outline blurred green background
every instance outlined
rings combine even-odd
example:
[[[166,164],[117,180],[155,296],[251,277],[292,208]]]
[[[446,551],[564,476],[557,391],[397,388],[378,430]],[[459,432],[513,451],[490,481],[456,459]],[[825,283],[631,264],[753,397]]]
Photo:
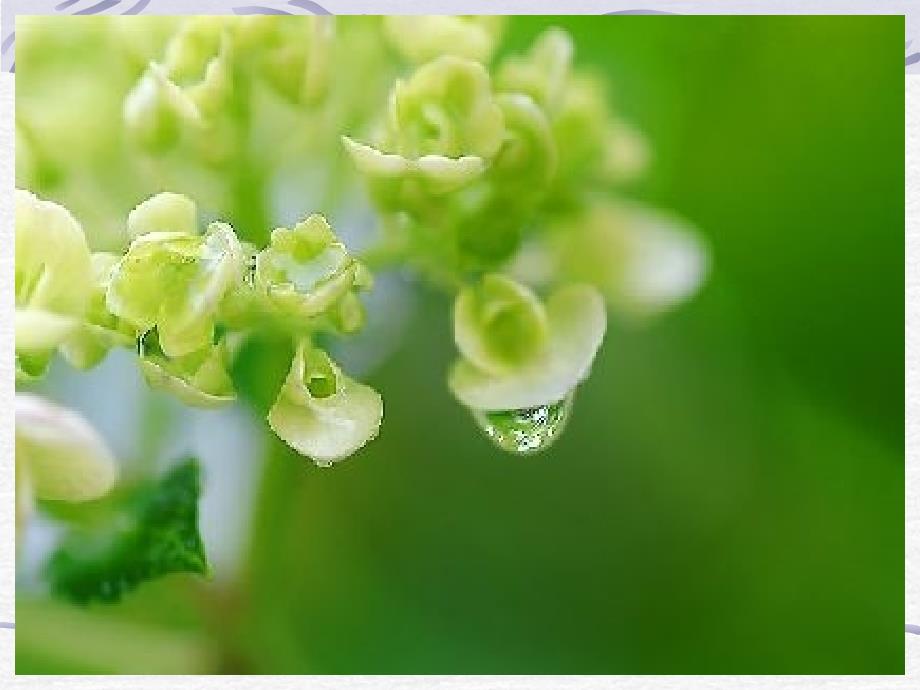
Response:
[[[81,611],[31,598],[17,610],[17,672],[105,671],[73,645],[76,638],[106,640],[149,672],[200,669],[247,673],[900,674],[904,663],[903,301],[904,149],[903,17],[514,17],[503,52],[521,52],[546,25],[558,24],[573,32],[579,61],[608,75],[617,109],[647,134],[655,157],[650,175],[631,189],[635,197],[678,212],[697,224],[712,249],[713,273],[699,297],[642,329],[613,321],[592,375],[579,391],[568,431],[550,451],[535,457],[503,456],[480,434],[444,386],[444,373],[453,356],[446,297],[423,294],[399,350],[366,379],[385,396],[386,417],[380,438],[334,471],[319,471],[271,440],[248,549],[238,581],[208,583],[178,576],[144,587],[119,606]],[[257,390],[264,373],[244,370],[237,373]]]

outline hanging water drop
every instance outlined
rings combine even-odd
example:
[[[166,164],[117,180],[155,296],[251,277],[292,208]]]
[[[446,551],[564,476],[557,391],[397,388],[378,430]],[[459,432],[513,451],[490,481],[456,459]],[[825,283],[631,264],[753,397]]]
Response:
[[[474,419],[487,436],[501,449],[515,454],[529,454],[547,449],[561,433],[567,422],[572,404],[573,394],[571,393],[556,403],[521,409],[502,411],[473,411]]]

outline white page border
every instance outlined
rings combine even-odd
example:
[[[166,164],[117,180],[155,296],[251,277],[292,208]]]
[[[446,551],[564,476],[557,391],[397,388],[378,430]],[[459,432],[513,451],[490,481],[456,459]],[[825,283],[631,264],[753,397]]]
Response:
[[[373,690],[380,688],[504,690],[551,690],[617,688],[641,690],[741,690],[767,688],[782,690],[894,689],[916,687],[920,684],[920,634],[905,636],[905,676],[385,676],[284,677],[266,676],[131,676],[130,688],[174,688],[235,690],[239,688],[357,688]],[[920,61],[906,67],[906,176],[905,313],[906,615],[907,620],[920,624],[920,465],[916,456],[920,442]],[[862,13],[907,15],[907,40],[916,32],[915,50],[920,50],[920,3],[899,0],[887,2],[832,0],[826,2],[783,0],[636,1],[630,2],[574,0],[561,7],[551,3],[519,0],[492,2],[477,0],[421,3],[408,0],[374,3],[344,0],[324,1],[320,7],[336,13],[411,13],[415,11],[517,13],[594,13],[634,10],[656,10],[682,13],[781,14]],[[12,75],[0,75],[0,243],[0,268],[4,277],[0,290],[5,317],[0,320],[0,336],[3,410],[12,410],[14,390],[13,303],[13,190],[14,94]],[[14,531],[13,464],[14,448],[13,415],[2,414],[0,445],[0,553],[0,621],[14,621]],[[117,676],[14,676],[14,631],[0,629],[0,685],[7,688],[123,690],[126,680]],[[276,0],[151,0],[144,11],[160,13],[218,13],[243,5],[287,6]],[[0,8],[0,27],[6,27],[15,13],[51,13],[61,0],[5,0]]]

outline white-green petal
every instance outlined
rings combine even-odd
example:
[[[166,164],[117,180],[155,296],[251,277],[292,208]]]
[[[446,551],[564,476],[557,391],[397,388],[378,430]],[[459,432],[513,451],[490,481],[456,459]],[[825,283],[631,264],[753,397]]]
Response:
[[[15,190],[16,234],[15,257],[15,349],[17,357],[17,380],[29,380],[42,374],[58,346],[75,331],[84,317],[93,290],[90,254],[82,228],[69,211],[55,203],[43,200],[24,190]]]
[[[335,17],[303,15],[278,21],[278,17],[264,17],[248,16],[237,20],[236,49],[245,56],[254,73],[265,79],[269,86],[290,102],[301,104],[315,104],[326,95],[330,81],[334,78],[335,41],[336,35]]]
[[[343,135],[342,140],[358,172],[370,178],[391,179],[417,177],[429,183],[429,189],[434,193],[445,193],[460,188],[478,177],[485,169],[485,162],[481,157],[465,155],[454,158],[431,154],[412,159],[397,154],[385,153]]]
[[[165,68],[156,62],[151,62],[143,75],[124,101],[123,110],[123,117],[128,133],[141,145],[152,150],[162,149],[176,143],[185,125],[201,126],[202,117],[198,107],[185,91],[170,79]]]
[[[223,345],[219,344],[209,348],[207,355],[189,365],[188,358],[169,360],[160,356],[140,357],[139,364],[141,371],[148,384],[153,388],[163,390],[189,406],[205,408],[217,408],[231,403],[237,398],[231,380],[226,368],[226,352]]]
[[[447,156],[453,159],[467,154],[489,159],[500,149],[504,133],[503,114],[493,98],[489,73],[483,65],[477,62],[448,55],[443,55],[419,67],[407,81],[397,81],[391,92],[387,122],[389,146],[383,148],[412,158],[428,154]]]
[[[140,333],[157,326],[160,346],[169,357],[177,357],[202,349],[212,343],[216,313],[224,296],[241,277],[244,258],[242,248],[231,227],[224,223],[212,223],[203,237],[176,232],[149,232],[134,240],[127,253],[114,269],[106,296],[107,306],[112,313],[128,322]]]
[[[524,285],[499,274],[488,274],[477,284],[460,290],[454,305],[454,338],[462,357],[481,370],[491,373],[501,373],[526,364],[528,359],[538,356],[544,350],[549,326],[547,312],[539,297]]]
[[[552,114],[559,106],[569,81],[574,50],[573,42],[568,32],[556,27],[551,27],[542,33],[535,41],[528,55],[508,57],[500,66],[496,80],[498,90],[528,94],[542,107]]]
[[[134,339],[124,332],[92,323],[82,323],[60,345],[60,353],[69,364],[77,369],[86,370],[98,364],[113,347],[131,347],[134,343]]]
[[[621,230],[627,234],[628,253],[619,279],[612,282],[610,292],[614,303],[624,310],[637,315],[652,314],[667,310],[696,293],[705,279],[709,268],[708,252],[694,228],[677,217],[658,211],[636,206],[629,211],[629,220]]]
[[[173,232],[189,234],[197,234],[197,207],[194,201],[184,195],[171,192],[161,192],[143,201],[129,213],[127,221],[128,238],[132,240],[149,232]]]
[[[37,352],[54,349],[79,327],[80,321],[76,318],[40,309],[17,309],[15,315],[15,341],[16,351],[20,353]]]
[[[370,387],[350,379],[334,362],[329,361],[335,384],[335,392],[324,397],[315,397],[308,386],[310,374],[307,370],[306,355],[309,345],[301,344],[294,358],[290,372],[268,415],[268,423],[275,433],[297,452],[314,460],[317,465],[326,466],[353,454],[377,435],[383,414],[383,404],[380,395]]]
[[[553,226],[546,245],[532,248],[532,252],[570,279],[590,282],[601,289],[612,308],[628,317],[646,317],[666,311],[697,292],[705,279],[709,269],[709,253],[699,233],[687,222],[673,215],[638,204],[618,202],[593,205],[586,212]]]
[[[610,180],[616,182],[633,180],[639,177],[648,167],[651,156],[649,144],[644,135],[631,125],[621,120],[615,120],[609,126],[603,165],[604,175]]]
[[[172,305],[179,308],[170,314],[164,313],[158,325],[160,343],[164,351],[171,356],[182,355],[200,348],[203,340],[210,342],[213,331],[213,319],[221,300],[230,288],[241,276],[244,261],[242,248],[231,226],[225,223],[212,223],[205,234],[199,259],[200,272],[189,282],[185,298]],[[206,322],[210,323],[207,328],[202,325]],[[206,331],[206,337],[201,336],[202,331]]]
[[[133,325],[140,333],[157,325],[162,305],[168,295],[176,290],[185,295],[186,287],[178,276],[170,275],[168,282],[163,279],[165,272],[174,266],[194,263],[200,240],[182,233],[172,232],[149,232],[133,240],[126,253],[115,267],[106,294],[106,301],[109,311]]]
[[[322,215],[314,214],[291,228],[277,228],[272,233],[270,245],[256,256],[255,285],[268,302],[281,314],[303,319],[315,317],[331,309],[349,290],[360,287],[366,277],[361,265],[350,256],[345,246],[339,242]]]
[[[97,252],[92,254],[91,260],[94,282],[94,287],[83,322],[61,343],[59,350],[62,356],[73,366],[79,369],[88,369],[98,364],[112,347],[118,346],[131,347],[135,339],[133,329],[109,312],[106,303],[106,293],[112,273],[120,258],[117,254],[106,252]]]
[[[572,285],[558,289],[546,302],[549,335],[546,347],[540,356],[531,360],[524,366],[496,374],[488,372],[461,358],[453,367],[449,376],[449,386],[460,402],[473,409],[496,411],[528,408],[560,401],[587,376],[606,330],[606,313],[603,299],[597,290],[587,285]]]
[[[92,276],[89,251],[83,231],[79,224],[65,208],[55,203],[43,200],[24,190],[15,190],[16,234],[15,257],[15,295],[17,309],[34,309],[64,316],[82,317],[92,289]]]
[[[82,501],[97,499],[110,491],[116,480],[116,462],[106,443],[80,414],[32,394],[17,394],[15,403],[16,461],[27,467],[28,475],[36,497],[51,500]]]

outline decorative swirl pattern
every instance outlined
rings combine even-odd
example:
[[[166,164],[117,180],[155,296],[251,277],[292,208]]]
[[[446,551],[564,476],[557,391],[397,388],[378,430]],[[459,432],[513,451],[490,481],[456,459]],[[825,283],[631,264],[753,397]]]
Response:
[[[4,2],[3,22],[0,31],[3,38],[0,42],[0,69],[15,74],[15,38],[14,23],[16,14],[51,14],[86,15],[109,14],[113,15],[164,14],[189,14],[189,3],[182,0],[90,0],[31,0],[22,3]],[[330,11],[318,3],[311,0],[268,0],[249,5],[235,3],[231,0],[227,5],[226,14],[247,15],[263,14],[268,15],[331,15]]]
[[[188,10],[187,4],[179,0],[160,0],[151,8],[151,0],[63,0],[45,10],[34,6],[43,3],[30,1],[25,9],[30,14],[42,14],[65,13],[76,15],[86,15],[106,13],[128,15],[140,14],[150,7],[152,13],[169,14],[177,9]],[[273,15],[307,14],[326,15],[333,14],[320,4],[311,0],[288,0],[276,2],[263,2],[253,5],[230,6],[227,10],[238,15],[266,14]],[[15,72],[14,49],[15,33],[10,25],[15,18],[17,7],[6,8],[2,30],[3,38],[0,47],[2,54],[2,71]],[[667,15],[676,13],[649,8],[637,8],[607,12],[606,15]],[[907,71],[920,70],[920,51],[909,52],[912,41],[906,41],[905,67],[917,66]]]
[[[912,53],[908,52],[905,59],[905,65],[908,66],[918,63],[920,63],[920,52],[916,52]],[[909,49],[913,41],[907,41],[905,45],[905,49],[909,51]]]

